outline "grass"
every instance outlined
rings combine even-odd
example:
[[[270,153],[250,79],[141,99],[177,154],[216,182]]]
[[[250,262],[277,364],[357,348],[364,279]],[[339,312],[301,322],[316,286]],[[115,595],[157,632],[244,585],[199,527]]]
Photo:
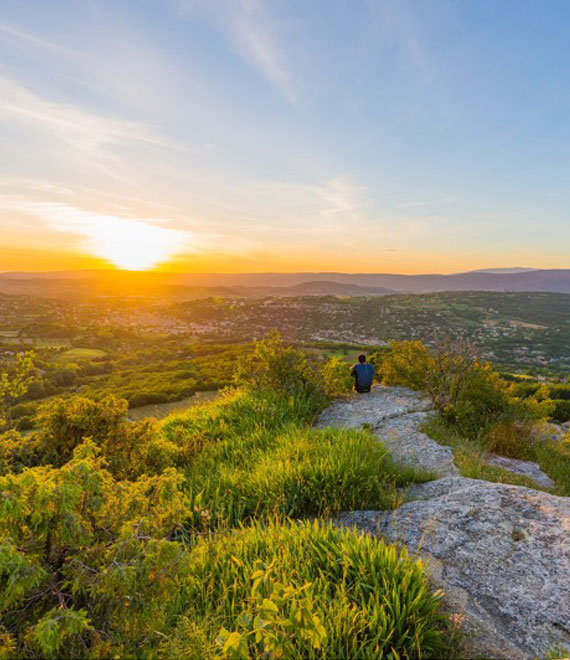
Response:
[[[274,657],[270,651],[276,646],[286,658],[414,658],[445,657],[446,621],[440,611],[440,595],[430,589],[421,561],[410,558],[406,551],[377,539],[317,523],[283,524],[268,522],[235,532],[229,536],[203,539],[189,554],[189,575],[180,595],[189,606],[160,651],[163,656],[193,658],[236,657]]]
[[[104,350],[91,348],[71,348],[57,356],[56,361],[61,362],[72,362],[78,360],[89,360],[104,357],[108,354]]]
[[[192,409],[183,415],[168,419],[163,424],[164,439],[181,447],[187,447],[186,478],[188,496],[192,512],[187,523],[191,529],[201,531],[224,529],[255,519],[268,519],[274,516],[300,518],[310,516],[332,516],[343,510],[374,508],[385,509],[394,507],[398,499],[396,489],[410,484],[429,480],[430,476],[415,470],[395,465],[382,444],[370,432],[341,429],[316,430],[307,424],[315,417],[309,401],[303,402],[303,397],[285,397],[267,392],[229,392],[221,400]]]
[[[478,479],[501,483],[505,483],[524,486],[538,490],[549,490],[539,485],[530,478],[488,464],[485,459],[487,448],[476,441],[461,436],[452,426],[440,417],[433,417],[423,426],[422,431],[440,444],[450,446],[454,450],[455,462],[463,476]],[[570,446],[567,442],[561,441],[546,441],[534,444],[530,447],[521,448],[520,455],[514,457],[537,462],[540,467],[555,483],[555,487],[552,492],[558,495],[570,496]]]

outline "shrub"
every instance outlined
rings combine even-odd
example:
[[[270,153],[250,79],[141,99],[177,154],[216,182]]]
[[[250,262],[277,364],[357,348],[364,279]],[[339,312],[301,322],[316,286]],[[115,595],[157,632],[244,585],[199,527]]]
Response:
[[[552,402],[553,405],[552,418],[558,421],[563,422],[570,420],[570,401],[563,399],[553,399]]]
[[[120,479],[135,478],[145,473],[154,474],[174,463],[170,461],[167,466],[163,462],[155,465],[150,455],[156,450],[149,448],[158,436],[155,422],[151,419],[130,423],[127,419],[127,402],[110,396],[97,401],[79,396],[65,398],[56,398],[42,406],[34,422],[41,429],[32,437],[39,463],[60,466],[70,459],[74,449],[87,438],[91,438],[100,448],[107,461],[108,467],[112,474]]]
[[[277,331],[271,331],[266,339],[255,342],[253,355],[241,358],[236,369],[236,381],[258,389],[268,389],[281,393],[294,396],[298,394],[313,397],[320,406],[324,405],[325,399],[320,375],[314,365],[309,364],[306,354],[286,344]]]
[[[61,657],[62,648],[71,657],[94,657],[121,654],[121,645],[111,654],[105,640],[118,639],[134,651],[134,640],[141,642],[169,619],[169,604],[179,589],[174,579],[160,573],[173,574],[173,564],[183,566],[178,545],[170,541],[183,521],[185,500],[180,488],[183,478],[172,469],[156,477],[144,477],[135,482],[116,481],[107,470],[95,444],[88,440],[75,449],[72,460],[60,468],[39,467],[0,477],[0,595],[0,614],[12,641],[24,657]]]
[[[163,644],[162,653],[169,656],[212,658],[219,655],[229,658],[251,657],[324,658],[441,657],[444,649],[443,618],[440,612],[440,593],[431,591],[420,560],[412,560],[405,551],[376,539],[324,524],[308,523],[279,525],[271,523],[236,532],[229,537],[201,541],[191,553],[189,575],[185,590],[189,607],[170,639]],[[203,632],[196,635],[196,621]]]
[[[464,346],[446,345],[431,353],[420,341],[400,341],[391,343],[391,351],[383,361],[384,378],[387,384],[398,384],[417,389],[423,389],[428,393],[435,407],[444,418],[456,425],[460,432],[471,438],[483,438],[496,424],[515,423],[522,427],[547,416],[551,407],[548,402],[540,402],[535,398],[522,400],[515,397],[511,388],[492,368],[490,363],[482,363]]]
[[[346,363],[341,357],[333,357],[325,362],[321,369],[322,385],[325,395],[331,398],[348,394],[352,389],[353,385],[353,381]]]
[[[34,379],[34,369],[33,360],[36,356],[31,352],[17,354],[15,359],[3,362],[0,366],[0,431],[4,428],[6,421],[6,416],[9,404],[19,397],[23,396],[29,389]]]
[[[32,467],[37,461],[36,449],[35,444],[29,437],[24,437],[15,430],[11,430],[0,435],[0,474],[5,474],[11,472],[19,472],[26,467]]]

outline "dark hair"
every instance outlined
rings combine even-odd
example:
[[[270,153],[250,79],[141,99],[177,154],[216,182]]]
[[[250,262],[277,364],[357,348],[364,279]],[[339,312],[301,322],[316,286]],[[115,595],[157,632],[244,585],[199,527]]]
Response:
[[[360,353],[362,354],[359,354],[357,360],[358,358],[359,363],[363,363],[366,362],[366,356],[364,353]]]

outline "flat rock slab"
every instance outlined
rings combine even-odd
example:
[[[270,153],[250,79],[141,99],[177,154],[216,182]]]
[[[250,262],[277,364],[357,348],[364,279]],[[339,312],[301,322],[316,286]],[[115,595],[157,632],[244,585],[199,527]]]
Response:
[[[406,465],[425,470],[440,476],[453,476],[461,474],[454,463],[454,456],[451,448],[439,444],[418,430],[428,418],[431,413],[423,412],[415,412],[383,420],[374,430],[389,450],[396,463]]]
[[[540,486],[547,488],[554,488],[555,484],[553,480],[541,470],[538,464],[534,462],[510,458],[494,454],[490,454],[486,460],[490,464],[515,473],[529,477],[535,481]]]
[[[380,425],[385,419],[406,414],[412,412],[429,410],[431,406],[430,400],[424,394],[401,387],[391,387],[375,386],[370,393],[362,394],[356,394],[351,398],[336,401],[323,412],[318,423],[318,427],[338,427],[359,429],[364,423],[374,428]]]
[[[439,476],[458,475],[459,471],[454,464],[452,450],[437,443],[419,430],[430,414],[431,402],[424,394],[402,387],[387,387],[377,386],[368,394],[356,395],[349,399],[337,401],[324,411],[317,426],[323,427],[328,426],[359,429],[366,423],[385,445],[397,463],[424,470]]]
[[[570,499],[522,487],[457,477],[448,477],[412,488],[407,495],[423,499],[409,502],[392,512],[359,511],[341,515],[338,524],[354,526],[368,533],[405,543],[411,551],[416,548],[427,559],[432,581],[444,590],[451,609],[463,616],[467,635],[462,657],[479,657],[524,660],[544,656],[555,646],[570,648]]]

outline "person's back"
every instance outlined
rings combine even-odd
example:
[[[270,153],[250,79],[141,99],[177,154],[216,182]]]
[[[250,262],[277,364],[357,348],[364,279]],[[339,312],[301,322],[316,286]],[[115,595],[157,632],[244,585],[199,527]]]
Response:
[[[370,392],[372,385],[375,371],[374,366],[366,362],[366,357],[363,353],[358,356],[358,363],[353,366],[350,373],[354,377],[355,381],[354,387],[357,392],[362,393]]]

